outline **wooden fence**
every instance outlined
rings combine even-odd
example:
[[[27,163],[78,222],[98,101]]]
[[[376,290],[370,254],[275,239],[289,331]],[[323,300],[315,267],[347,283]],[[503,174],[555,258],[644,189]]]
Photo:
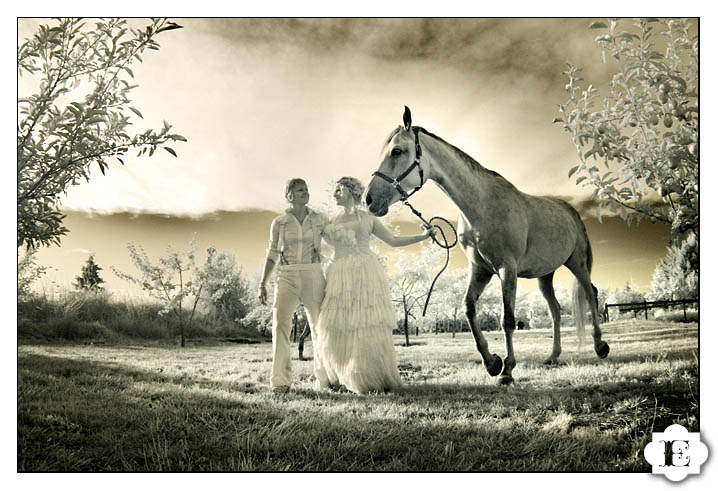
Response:
[[[682,306],[684,315],[684,321],[687,322],[687,315],[686,310],[687,306],[695,305],[698,306],[698,299],[680,299],[682,300],[659,301],[648,301],[629,303],[605,304],[603,315],[605,322],[609,322],[609,307],[614,307],[618,308],[619,312],[636,312],[644,311],[646,321],[648,318],[648,310],[656,308],[668,308]]]

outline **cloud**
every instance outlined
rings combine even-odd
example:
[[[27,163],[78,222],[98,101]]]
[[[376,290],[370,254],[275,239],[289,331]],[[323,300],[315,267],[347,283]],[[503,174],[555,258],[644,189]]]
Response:
[[[266,209],[280,212],[286,206],[281,191],[287,178],[305,176],[315,199],[323,200],[326,183],[343,175],[355,175],[366,182],[378,164],[378,154],[384,137],[400,122],[404,104],[411,107],[417,123],[457,146],[528,193],[584,196],[591,192],[574,186],[565,176],[577,157],[568,135],[551,122],[564,95],[561,71],[569,59],[580,63],[599,58],[584,19],[206,19],[182,19],[183,29],[162,34],[160,51],[149,53],[134,72],[140,87],[133,91],[133,103],[146,118],[136,122],[136,132],[162,125],[163,118],[173,125],[173,131],[187,137],[188,143],[172,145],[179,157],[160,152],[149,158],[125,157],[125,166],[112,168],[105,177],[93,170],[90,183],[71,188],[62,204],[70,209],[93,209],[103,212],[140,210],[149,212],[186,215],[209,213],[216,210]],[[454,209],[441,199],[440,212]]]
[[[71,254],[79,253],[80,254],[93,254],[91,253],[93,252],[88,249],[80,248],[75,248],[68,250],[64,250],[64,252]]]

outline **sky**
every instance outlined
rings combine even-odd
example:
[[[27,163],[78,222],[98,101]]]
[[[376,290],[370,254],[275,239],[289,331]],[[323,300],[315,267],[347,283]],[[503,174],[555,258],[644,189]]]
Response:
[[[585,67],[586,76],[600,83],[607,77],[586,19],[174,19],[185,28],[160,34],[161,51],[145,53],[144,63],[133,68],[139,88],[133,90],[133,103],[146,117],[135,122],[138,129],[161,126],[164,119],[189,141],[175,145],[178,160],[163,151],[150,158],[124,159],[127,165],[115,167],[107,179],[95,171],[89,184],[72,187],[63,203],[66,208],[101,212],[128,211],[174,214],[197,214],[223,210],[266,209],[279,211],[285,208],[281,190],[288,177],[302,175],[313,190],[323,190],[327,181],[351,174],[366,182],[377,167],[382,139],[400,123],[404,105],[411,107],[415,122],[466,151],[485,166],[497,170],[526,193],[587,197],[591,191],[578,189],[565,176],[578,159],[568,134],[550,121],[558,115],[557,105],[567,99],[564,90],[566,61]],[[451,213],[453,207],[436,188],[417,194],[417,205],[437,205],[437,213]],[[20,19],[19,37],[33,32],[38,21]]]
[[[552,121],[567,96],[564,90],[566,62],[582,67],[587,82],[602,88],[615,67],[604,65],[587,18],[478,18],[474,19],[370,18],[325,19],[171,18],[184,28],[159,34],[160,51],[148,51],[133,69],[139,87],[132,92],[133,103],[145,117],[134,119],[136,131],[160,127],[164,119],[189,141],[172,145],[179,157],[160,151],[150,158],[127,156],[124,166],[114,164],[104,177],[94,169],[90,181],[70,188],[63,202],[71,231],[61,246],[40,251],[40,261],[58,269],[47,280],[69,285],[89,253],[95,253],[100,264],[128,265],[125,242],[153,244],[147,252],[161,254],[168,243],[177,249],[184,247],[192,231],[209,230],[198,234],[198,245],[233,249],[246,272],[254,272],[261,263],[271,218],[287,207],[282,192],[287,179],[300,175],[308,182],[314,204],[327,209],[332,180],[350,174],[367,183],[378,164],[382,141],[401,121],[404,105],[411,107],[414,123],[449,141],[529,194],[560,196],[574,204],[585,217],[596,253],[596,275],[615,288],[630,280],[646,291],[656,262],[666,253],[667,231],[658,226],[627,227],[614,219],[604,226],[595,221],[589,187],[577,187],[566,175],[579,160],[569,134]],[[432,182],[411,200],[425,216],[444,216],[455,222],[457,209]],[[414,233],[411,214],[398,204],[387,220],[401,223],[402,233]],[[44,19],[19,19],[18,41],[31,34]],[[27,90],[31,81],[19,78],[19,91]],[[451,260],[458,268],[466,264],[464,256]],[[144,19],[132,19],[133,26],[143,26]],[[98,245],[107,237],[116,237],[106,246]],[[117,288],[118,278],[106,274]]]

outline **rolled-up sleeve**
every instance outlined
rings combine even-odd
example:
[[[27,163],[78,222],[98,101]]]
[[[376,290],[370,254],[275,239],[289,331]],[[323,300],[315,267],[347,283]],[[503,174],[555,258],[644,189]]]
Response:
[[[272,260],[275,264],[279,262],[278,237],[279,239],[279,217],[274,219],[271,225],[270,230],[270,236],[268,246],[266,250],[266,260]]]

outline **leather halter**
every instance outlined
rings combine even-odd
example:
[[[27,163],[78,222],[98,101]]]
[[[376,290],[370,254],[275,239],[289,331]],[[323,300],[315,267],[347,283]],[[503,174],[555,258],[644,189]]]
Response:
[[[420,189],[424,183],[424,177],[423,170],[420,165],[420,158],[422,154],[418,136],[419,130],[416,128],[412,128],[415,135],[415,160],[400,176],[393,178],[378,171],[375,172],[371,175],[380,177],[394,187],[401,197],[401,201],[405,202],[408,198]],[[420,185],[409,193],[408,193],[401,187],[400,183],[412,172],[415,167],[418,167],[420,179]]]

